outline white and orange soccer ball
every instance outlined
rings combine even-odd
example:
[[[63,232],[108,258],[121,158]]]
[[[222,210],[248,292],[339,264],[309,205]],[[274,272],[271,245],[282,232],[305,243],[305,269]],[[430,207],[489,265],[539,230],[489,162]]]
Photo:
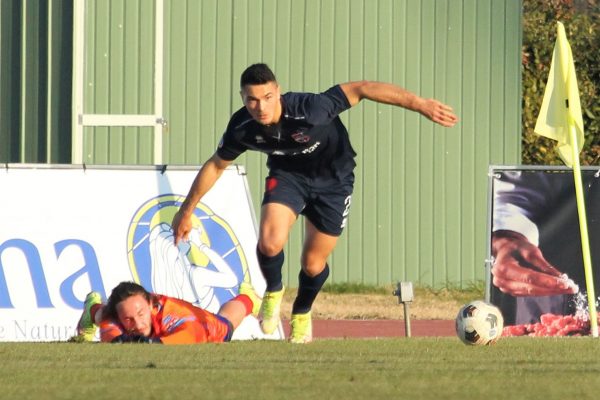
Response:
[[[495,306],[481,300],[476,300],[462,306],[456,318],[456,332],[461,341],[468,345],[490,345],[494,343],[501,337],[504,323],[501,311]]]

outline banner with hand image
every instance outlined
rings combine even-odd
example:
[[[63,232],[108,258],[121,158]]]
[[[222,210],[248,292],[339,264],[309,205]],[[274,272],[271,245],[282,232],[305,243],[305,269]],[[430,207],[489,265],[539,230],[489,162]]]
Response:
[[[490,171],[492,203],[490,250],[491,268],[490,301],[501,309],[505,320],[505,334],[547,336],[589,334],[589,319],[581,241],[572,171],[565,167],[528,168],[524,167],[492,167]],[[587,167],[582,169],[592,261],[595,266],[594,280],[596,289],[600,282],[600,192],[600,170]]]

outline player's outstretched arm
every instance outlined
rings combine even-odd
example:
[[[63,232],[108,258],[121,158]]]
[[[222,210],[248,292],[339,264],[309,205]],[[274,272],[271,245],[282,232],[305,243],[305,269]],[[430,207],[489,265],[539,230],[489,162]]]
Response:
[[[458,122],[458,118],[454,113],[451,107],[435,99],[425,99],[401,87],[394,84],[370,81],[358,81],[344,83],[340,85],[352,107],[357,104],[362,100],[366,99],[381,103],[393,105],[417,112],[434,122],[446,127],[452,127]]]
[[[211,188],[222,174],[225,169],[231,164],[231,161],[223,160],[215,153],[211,158],[204,163],[193,182],[188,194],[181,207],[174,217],[172,223],[172,227],[174,235],[174,244],[177,245],[180,240],[187,240],[190,231],[192,227],[192,222],[191,217],[196,206],[200,200]]]

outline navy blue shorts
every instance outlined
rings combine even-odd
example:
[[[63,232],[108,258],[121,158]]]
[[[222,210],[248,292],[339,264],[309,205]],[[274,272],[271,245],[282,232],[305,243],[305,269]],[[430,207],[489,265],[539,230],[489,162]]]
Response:
[[[302,214],[321,232],[338,237],[346,225],[350,207],[355,175],[351,173],[341,180],[334,178],[311,178],[298,173],[275,170],[266,179],[265,191],[262,204],[271,203],[279,203],[290,207],[297,215]]]
[[[231,341],[234,329],[232,323],[226,318],[218,314],[214,314],[217,318],[219,320],[223,323],[227,325],[227,331],[225,335],[223,336],[222,340],[223,342],[227,342]]]

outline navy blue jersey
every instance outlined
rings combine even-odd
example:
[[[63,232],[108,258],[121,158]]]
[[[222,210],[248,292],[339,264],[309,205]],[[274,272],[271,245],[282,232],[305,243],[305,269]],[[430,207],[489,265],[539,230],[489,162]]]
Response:
[[[321,94],[291,92],[281,95],[282,115],[278,124],[266,126],[255,121],[244,106],[233,114],[217,150],[218,157],[231,161],[247,150],[255,150],[268,154],[267,164],[270,170],[278,169],[305,174],[309,176],[342,177],[351,172],[355,165],[354,159],[356,155],[350,143],[347,130],[339,118],[338,114],[350,108],[348,100],[338,84]]]

